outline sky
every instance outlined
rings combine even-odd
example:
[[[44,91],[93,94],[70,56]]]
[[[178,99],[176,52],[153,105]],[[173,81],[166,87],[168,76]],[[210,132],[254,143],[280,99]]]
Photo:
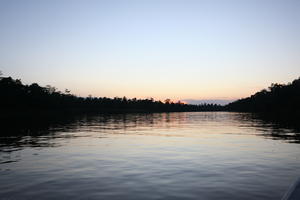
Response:
[[[300,77],[300,0],[294,0],[163,0],[110,0],[104,1],[80,0],[0,0],[0,69],[4,75],[19,78],[26,84],[37,83],[42,86],[53,85],[63,92],[66,88],[78,96],[134,97],[143,98],[185,100],[191,102],[208,100],[228,101],[248,96],[274,83],[286,83]]]

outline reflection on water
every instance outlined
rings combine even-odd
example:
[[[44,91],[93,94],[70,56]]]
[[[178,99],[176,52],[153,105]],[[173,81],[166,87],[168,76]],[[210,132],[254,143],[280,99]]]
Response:
[[[52,121],[42,122],[38,121],[24,122],[20,125],[16,124],[3,124],[0,140],[0,198],[24,199],[41,198],[49,199],[66,198],[115,199],[271,199],[279,199],[292,182],[300,175],[300,133],[297,127],[252,114],[217,112],[205,112],[201,113],[166,113],[95,115],[80,116]]]

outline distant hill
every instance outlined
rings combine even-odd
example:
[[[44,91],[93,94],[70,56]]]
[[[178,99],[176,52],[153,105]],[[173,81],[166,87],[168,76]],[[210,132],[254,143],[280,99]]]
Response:
[[[285,84],[273,84],[268,88],[256,93],[250,97],[241,99],[233,102],[226,105],[225,109],[229,111],[251,112],[272,113],[297,114],[298,116],[300,113],[300,77],[291,83]]]

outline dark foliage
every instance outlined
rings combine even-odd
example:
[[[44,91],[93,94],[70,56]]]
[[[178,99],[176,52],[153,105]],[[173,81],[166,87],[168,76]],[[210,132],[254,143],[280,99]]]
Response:
[[[2,116],[11,114],[12,115],[17,114],[19,116],[23,114],[27,116],[30,112],[35,116],[38,112],[42,115],[46,113],[48,114],[60,112],[69,112],[73,113],[76,112],[80,113],[87,112],[169,112],[192,111],[215,111],[222,110],[223,106],[212,104],[190,105],[179,102],[174,103],[168,99],[164,102],[159,101],[155,101],[152,99],[128,99],[125,97],[121,98],[93,97],[90,96],[85,98],[72,95],[68,89],[63,93],[50,86],[42,87],[35,83],[29,85],[25,85],[18,79],[15,80],[10,77],[7,78],[1,78],[0,83],[0,108],[2,111]]]
[[[267,89],[265,89],[247,98],[241,99],[231,103],[226,106],[226,110],[233,111],[250,112],[273,113],[277,113],[299,115],[300,113],[300,78],[295,80],[291,83],[285,84],[273,84]]]

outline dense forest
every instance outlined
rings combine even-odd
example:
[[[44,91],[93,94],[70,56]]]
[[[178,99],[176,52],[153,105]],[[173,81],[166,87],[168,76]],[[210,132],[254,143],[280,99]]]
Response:
[[[50,86],[42,87],[35,83],[28,85],[22,84],[21,80],[8,77],[2,77],[0,80],[0,108],[2,111],[2,115],[7,114],[38,112],[46,113],[53,112],[77,112],[82,113],[89,112],[93,112],[97,113],[102,112],[170,112],[193,111],[216,111],[224,109],[221,105],[211,104],[191,105],[183,103],[179,101],[174,103],[170,99],[166,99],[164,102],[160,101],[156,101],[153,99],[137,99],[135,98],[129,99],[125,97],[121,98],[93,97],[92,96],[86,97],[80,97],[70,94],[70,90],[66,90],[63,92],[57,91],[55,87]]]
[[[295,114],[300,115],[300,78],[299,78],[287,84],[273,84],[268,88],[256,93],[250,97],[241,99],[231,103],[225,106],[225,109],[230,111],[251,112],[261,113],[284,114]]]
[[[256,93],[249,97],[241,99],[224,106],[213,104],[208,104],[192,105],[179,102],[173,102],[167,98],[164,102],[151,99],[138,99],[134,98],[130,99],[125,97],[121,98],[117,97],[113,98],[101,97],[79,97],[72,94],[67,89],[63,92],[57,90],[56,88],[49,85],[42,87],[35,83],[28,85],[24,85],[20,79],[14,79],[10,77],[0,77],[0,108],[1,110],[0,117],[4,117],[10,115],[21,114],[25,115],[29,113],[35,114],[38,113],[58,113],[62,112],[67,113],[85,113],[89,112],[100,113],[145,112],[175,112],[198,111],[232,111],[245,112],[268,113],[300,114],[300,78],[288,84],[273,84],[268,88]]]

